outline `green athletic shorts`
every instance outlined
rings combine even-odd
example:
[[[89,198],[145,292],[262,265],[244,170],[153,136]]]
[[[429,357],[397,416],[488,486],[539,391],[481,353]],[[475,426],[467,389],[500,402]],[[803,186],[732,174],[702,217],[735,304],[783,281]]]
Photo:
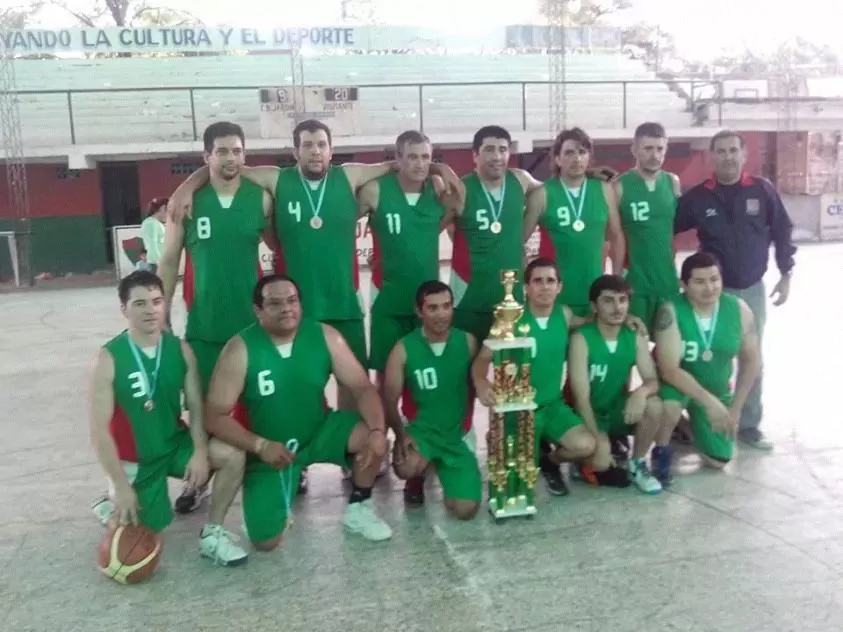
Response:
[[[242,508],[246,532],[251,542],[263,542],[274,539],[285,530],[287,516],[287,509],[285,497],[285,485],[289,483],[290,487],[286,493],[291,495],[289,502],[294,501],[301,470],[315,463],[328,463],[346,467],[351,467],[351,458],[347,450],[351,435],[361,418],[357,413],[349,411],[329,411],[319,432],[307,446],[300,446],[292,467],[292,481],[289,480],[290,470],[280,471],[262,462],[257,456],[250,454],[248,458],[242,486]]]
[[[359,362],[367,370],[367,356],[364,320],[360,319],[330,320],[325,320],[321,321],[323,324],[328,325],[336,329],[343,337]]]
[[[536,459],[539,454],[539,444],[542,439],[558,445],[567,432],[576,427],[584,424],[572,408],[570,408],[561,398],[551,403],[540,407],[535,412],[535,441]]]
[[[189,433],[186,429],[175,442],[171,453],[154,461],[138,464],[124,461],[122,464],[125,472],[137,495],[139,507],[139,522],[155,532],[159,532],[166,528],[173,520],[172,504],[169,496],[168,477],[182,479],[193,454],[193,444]]]
[[[630,298],[629,307],[629,314],[640,318],[644,323],[647,328],[652,340],[655,327],[655,317],[659,307],[665,301],[670,300],[671,296],[658,297],[639,295],[634,292]]]
[[[624,411],[629,397],[629,393],[625,393],[616,399],[610,406],[603,410],[595,409],[594,411],[599,431],[610,436],[624,436],[630,434],[632,427],[624,422]]]
[[[416,329],[421,324],[417,316],[391,316],[372,312],[371,316],[369,369],[381,372],[385,371],[387,361],[390,353],[399,340]]]
[[[490,312],[476,312],[455,308],[453,311],[453,317],[452,326],[463,331],[471,334],[477,339],[478,343],[482,343],[488,336],[490,330],[494,322],[494,315]]]
[[[189,339],[187,342],[194,354],[197,364],[202,392],[203,396],[207,396],[208,390],[215,366],[225,345],[224,343],[216,343],[193,339]]]
[[[701,406],[668,384],[662,384],[659,395],[664,402],[675,401],[679,402],[683,408],[688,411],[695,442],[695,446],[699,452],[713,459],[723,462],[728,462],[733,458],[734,448],[734,439],[731,435],[715,431]],[[727,406],[731,405],[732,399],[732,392],[728,392],[717,395],[721,402]]]
[[[419,424],[414,421],[406,426],[406,431],[415,443],[419,453],[427,462],[435,467],[445,499],[480,502],[482,498],[482,477],[476,456],[462,436],[449,440]]]

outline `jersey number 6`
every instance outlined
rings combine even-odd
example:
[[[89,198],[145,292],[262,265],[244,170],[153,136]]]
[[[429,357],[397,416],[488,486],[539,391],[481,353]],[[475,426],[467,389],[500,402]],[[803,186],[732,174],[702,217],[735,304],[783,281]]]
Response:
[[[258,390],[261,396],[269,396],[275,393],[275,386],[274,382],[271,378],[271,371],[267,370],[262,370],[257,375]]]

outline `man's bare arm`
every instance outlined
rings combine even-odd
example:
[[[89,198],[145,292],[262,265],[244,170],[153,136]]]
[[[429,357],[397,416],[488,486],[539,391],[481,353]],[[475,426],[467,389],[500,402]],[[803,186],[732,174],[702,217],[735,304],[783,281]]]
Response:
[[[114,394],[113,390],[114,370],[114,363],[111,355],[106,349],[101,349],[96,359],[91,380],[89,398],[89,427],[91,440],[102,468],[116,487],[125,489],[131,486],[123,468],[118,454],[116,445],[111,435],[109,427],[114,411]]]
[[[543,186],[543,183],[535,178],[531,173],[523,169],[517,168],[511,168],[508,170],[516,176],[520,183],[524,192],[525,196],[530,196],[529,195]]]
[[[618,205],[619,203],[612,183],[606,182],[602,184],[608,210],[607,237],[610,247],[610,252],[609,254],[612,265],[613,274],[618,275],[622,275],[626,249],[626,243],[624,235]]]
[[[356,191],[368,183],[381,177],[393,171],[397,170],[398,166],[397,161],[388,161],[374,164],[356,163],[346,163],[341,166],[346,176],[353,191]]]
[[[358,218],[370,215],[376,211],[379,200],[379,182],[375,180],[367,183],[359,189],[357,196],[358,202]]]
[[[675,318],[675,311],[671,303],[664,303],[659,309],[656,316],[655,334],[656,358],[658,370],[663,380],[705,408],[714,402],[715,398],[694,379],[688,372],[681,368],[683,348],[681,337]]]
[[[213,373],[209,388],[205,408],[204,421],[206,432],[241,450],[258,454],[261,444],[260,437],[244,428],[230,416],[244,388],[248,358],[246,347],[240,336],[235,336],[224,347]]]
[[[529,240],[536,228],[540,220],[547,210],[547,196],[545,187],[541,186],[530,193],[526,201],[526,209],[524,215],[524,240],[525,244]]]
[[[592,321],[594,316],[583,317],[575,315],[572,309],[567,305],[563,305],[562,308],[568,326],[568,330],[572,331]]]
[[[281,169],[275,166],[262,166],[254,167],[242,166],[242,176],[261,187],[266,192],[274,199],[278,179]]]
[[[392,428],[398,441],[402,441],[405,434],[404,425],[399,409],[399,403],[404,389],[404,369],[406,361],[406,352],[403,344],[400,340],[391,351],[386,365],[383,392],[385,410],[387,425]]]
[[[733,398],[732,407],[739,411],[743,409],[752,388],[760,370],[761,360],[759,339],[754,316],[747,304],[739,298],[742,332],[742,340],[738,360],[738,369],[735,390]]]
[[[677,198],[681,197],[682,193],[680,179],[678,175],[673,173],[669,173],[670,178],[672,183],[673,191]]]
[[[174,219],[179,222],[185,217],[189,217],[192,212],[192,202],[194,194],[209,182],[210,178],[210,172],[207,165],[199,168],[189,175],[176,189],[170,197],[168,205],[168,217]]]
[[[642,384],[638,390],[642,390],[646,392],[647,397],[658,395],[660,385],[656,365],[649,349],[649,342],[647,336],[637,335],[636,338],[637,351],[636,358],[636,366],[642,379]]]
[[[450,191],[440,176],[432,176],[431,180],[438,200],[445,209],[445,213],[440,221],[439,228],[440,233],[451,226],[455,220],[459,212],[463,207],[465,202],[464,189],[462,196],[458,192]]]
[[[184,388],[185,398],[190,417],[189,429],[195,452],[207,455],[208,447],[208,438],[205,430],[203,408],[203,400],[200,383],[199,373],[195,357],[192,350],[186,342],[180,341],[182,351],[187,367]]]
[[[165,230],[165,236],[161,259],[158,265],[158,276],[161,278],[164,290],[164,296],[168,313],[172,308],[172,300],[174,295],[182,253],[184,246],[185,231],[182,222],[171,217],[168,217]]]
[[[572,392],[575,403],[575,407],[585,426],[594,436],[598,436],[599,432],[595,415],[590,402],[590,387],[587,343],[581,333],[574,332],[570,337],[568,356],[568,368]]]
[[[271,193],[265,190],[264,189],[262,199],[264,216],[268,218],[272,216],[274,208],[274,199]]]
[[[377,431],[385,431],[384,411],[380,396],[376,388],[371,382],[366,372],[356,358],[346,342],[335,328],[326,325],[322,325],[325,337],[332,359],[333,372],[339,384],[346,387],[354,397],[363,420],[372,432]]]

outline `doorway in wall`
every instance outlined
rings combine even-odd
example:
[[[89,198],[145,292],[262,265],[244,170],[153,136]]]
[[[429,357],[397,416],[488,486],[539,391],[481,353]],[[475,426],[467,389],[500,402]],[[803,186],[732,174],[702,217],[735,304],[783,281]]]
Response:
[[[107,258],[110,263],[114,263],[114,257],[111,227],[125,225],[139,225],[142,220],[139,186],[138,163],[134,162],[107,162],[99,164],[102,199],[102,209],[104,221]]]

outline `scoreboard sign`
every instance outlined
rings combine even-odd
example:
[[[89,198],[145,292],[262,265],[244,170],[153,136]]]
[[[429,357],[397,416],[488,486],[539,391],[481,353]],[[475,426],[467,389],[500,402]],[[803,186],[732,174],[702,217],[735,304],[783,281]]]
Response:
[[[311,86],[299,87],[290,86],[275,88],[264,88],[259,90],[261,134],[262,138],[290,138],[297,123],[309,119],[321,120],[330,127],[334,136],[353,136],[362,134],[359,103],[359,88],[351,86]]]

